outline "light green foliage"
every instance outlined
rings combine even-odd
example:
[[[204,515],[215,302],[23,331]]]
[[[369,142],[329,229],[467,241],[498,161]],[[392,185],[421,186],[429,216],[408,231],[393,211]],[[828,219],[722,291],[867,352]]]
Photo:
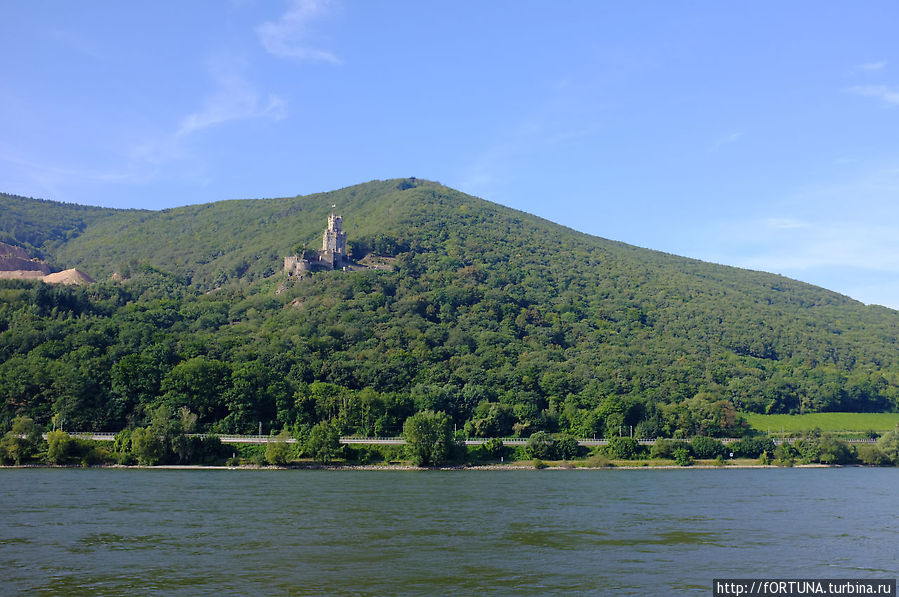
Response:
[[[654,443],[650,449],[650,457],[656,459],[674,459],[674,452],[677,448],[682,446],[683,442],[675,440],[665,439],[659,439]]]
[[[675,462],[678,466],[691,466],[693,463],[693,459],[687,447],[682,446],[675,449],[673,454]]]
[[[20,416],[13,419],[11,428],[0,441],[0,463],[20,465],[30,461],[36,456],[42,441],[40,428],[30,417]]]
[[[72,450],[74,443],[71,437],[66,433],[60,430],[47,432],[47,461],[52,464],[65,464],[72,455]]]
[[[605,468],[612,467],[613,464],[605,454],[597,452],[588,457],[584,465],[592,468]]]
[[[406,452],[409,458],[418,466],[436,466],[442,463],[449,457],[452,443],[452,427],[450,419],[445,413],[425,410],[417,413],[406,420],[403,427],[403,434],[406,441]]]
[[[289,431],[283,430],[275,437],[270,437],[265,449],[265,460],[270,464],[280,466],[287,464],[290,452],[290,447],[286,440],[290,439]]]
[[[131,451],[137,459],[139,464],[149,466],[153,466],[160,463],[166,456],[165,444],[160,436],[150,428],[135,428],[131,434]]]
[[[764,433],[769,431],[773,434],[788,433],[804,433],[817,428],[825,432],[865,432],[870,430],[885,431],[892,429],[899,423],[899,413],[862,413],[828,412],[826,413],[813,413],[801,415],[740,413],[752,428]]]
[[[877,443],[877,446],[890,462],[895,465],[899,465],[899,426],[889,431],[881,436]]]
[[[861,445],[857,447],[857,456],[859,461],[863,464],[871,466],[882,466],[891,464],[891,461],[877,445]]]
[[[497,459],[504,455],[505,451],[505,447],[502,441],[498,438],[494,437],[484,442],[481,447],[482,447],[483,452],[492,458]]]

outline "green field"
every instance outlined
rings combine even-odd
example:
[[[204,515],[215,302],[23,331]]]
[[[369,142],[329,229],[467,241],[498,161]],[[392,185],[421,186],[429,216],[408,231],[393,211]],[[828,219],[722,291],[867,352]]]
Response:
[[[749,413],[741,413],[751,427],[763,432],[769,432],[774,435],[807,431],[816,428],[826,432],[862,432],[871,431],[884,432],[895,428],[899,423],[899,413],[846,413],[833,412],[829,413],[816,413],[801,415],[786,415],[782,414],[768,415]]]

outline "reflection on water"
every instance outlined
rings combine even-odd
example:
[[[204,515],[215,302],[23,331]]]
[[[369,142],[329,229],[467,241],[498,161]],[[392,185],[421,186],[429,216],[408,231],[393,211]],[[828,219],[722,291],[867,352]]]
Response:
[[[0,568],[5,592],[110,595],[127,593],[206,594],[351,594],[358,595],[472,593],[512,594],[665,592],[710,594],[712,577],[895,577],[899,526],[894,499],[899,485],[899,469],[850,469],[566,471],[313,471],[0,469]]]

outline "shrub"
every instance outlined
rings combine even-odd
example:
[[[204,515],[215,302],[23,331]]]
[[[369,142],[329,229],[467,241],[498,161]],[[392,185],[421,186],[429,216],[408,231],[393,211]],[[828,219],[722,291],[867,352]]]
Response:
[[[774,458],[781,464],[788,466],[792,466],[795,460],[800,457],[800,453],[793,445],[785,441],[778,445],[774,451]]]
[[[818,443],[818,449],[819,453],[818,462],[825,464],[848,464],[855,461],[855,454],[851,446],[846,442],[830,436],[823,436]]]
[[[361,464],[371,464],[384,461],[385,457],[376,445],[357,445],[355,446],[346,446],[345,449],[346,458]]]
[[[858,460],[863,464],[871,466],[882,466],[891,464],[889,459],[877,445],[860,445],[857,449]]]
[[[577,439],[571,436],[565,435],[556,440],[554,447],[555,448],[556,456],[565,460],[570,460],[575,458],[578,456],[580,449]]]
[[[603,454],[599,453],[595,453],[588,458],[585,462],[585,466],[592,468],[605,468],[612,467],[615,465]]]
[[[28,417],[20,416],[13,419],[11,429],[0,441],[0,462],[19,465],[32,459],[37,453],[39,445],[42,441],[40,428]]]
[[[669,439],[657,439],[650,450],[650,457],[656,459],[673,459],[675,450],[684,444],[680,441]]]
[[[889,459],[891,463],[899,465],[899,429],[894,429],[882,435],[878,441],[877,446],[885,456]]]
[[[719,441],[707,436],[698,436],[693,438],[691,445],[692,451],[695,458],[704,460],[709,459],[713,459],[719,456],[723,456],[727,451],[724,445]]]
[[[287,441],[290,437],[289,433],[285,429],[274,437],[270,437],[265,449],[265,460],[272,465],[282,466],[288,463],[290,450]]]
[[[153,466],[159,463],[165,457],[165,447],[162,440],[150,427],[145,428],[136,428],[131,433],[131,451],[141,465]]]
[[[47,462],[58,465],[67,463],[72,456],[74,445],[73,439],[66,432],[59,430],[47,432],[47,442],[48,446],[47,453]]]
[[[773,453],[775,450],[774,442],[769,438],[765,437],[745,437],[737,441],[733,442],[728,445],[728,449],[738,458],[759,458],[763,452]]]
[[[689,451],[686,447],[682,446],[677,448],[674,452],[674,457],[675,463],[679,466],[691,466],[693,463],[693,459]]]
[[[327,421],[322,421],[311,427],[306,444],[306,451],[313,456],[315,460],[323,464],[328,464],[340,453],[341,447],[339,440],[339,433],[336,425]]]
[[[823,435],[818,432],[813,431],[803,438],[795,442],[795,447],[799,452],[803,461],[807,463],[838,464],[845,464],[853,462],[855,458],[851,447],[845,442],[828,435]]]
[[[607,448],[610,455],[615,458],[624,459],[635,459],[640,450],[640,445],[636,439],[625,437],[614,437],[609,439]]]
[[[556,457],[555,442],[549,434],[543,431],[539,431],[534,433],[530,436],[526,445],[527,453],[530,458],[547,459],[553,459]]]
[[[498,438],[491,438],[483,443],[481,446],[484,454],[492,458],[497,459],[505,455],[505,447],[502,441]]]

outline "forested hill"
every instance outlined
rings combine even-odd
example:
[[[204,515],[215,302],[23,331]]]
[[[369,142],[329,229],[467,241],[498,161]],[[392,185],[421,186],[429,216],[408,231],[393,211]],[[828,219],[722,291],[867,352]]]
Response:
[[[25,202],[16,230],[42,230],[44,223],[76,221],[69,235],[55,232],[37,244],[62,267],[77,267],[103,282],[86,289],[50,288],[35,282],[0,282],[0,389],[5,419],[24,413],[46,424],[54,415],[70,428],[114,429],[141,424],[154,408],[191,409],[204,429],[233,432],[290,427],[300,430],[326,418],[336,422],[343,433],[396,434],[406,416],[420,409],[444,410],[460,428],[477,435],[528,434],[536,430],[565,431],[584,436],[614,434],[633,425],[640,436],[740,433],[736,410],[795,412],[802,410],[894,410],[899,402],[898,312],[862,304],[835,293],[775,275],[705,263],[601,239],[422,180],[374,181],[329,193],[293,198],[226,201],[153,212],[100,210],[0,196],[5,215],[8,201]],[[317,249],[332,204],[342,216],[354,259],[372,253],[395,259],[393,271],[319,272],[297,281],[281,274],[282,258],[304,244]],[[17,240],[4,214],[0,233]]]
[[[103,208],[36,199],[0,193],[0,242],[23,247],[32,256],[44,259],[50,257],[59,246],[81,234],[87,228],[103,219],[116,216],[125,217],[141,212]]]

